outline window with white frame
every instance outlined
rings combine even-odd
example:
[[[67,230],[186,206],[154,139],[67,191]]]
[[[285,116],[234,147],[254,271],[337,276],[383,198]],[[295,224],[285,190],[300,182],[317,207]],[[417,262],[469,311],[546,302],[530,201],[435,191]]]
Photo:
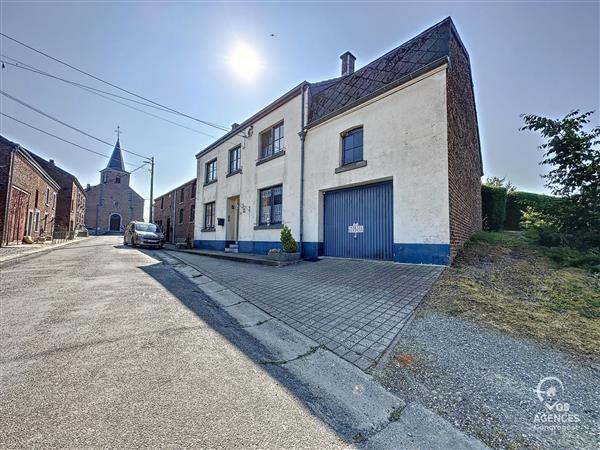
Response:
[[[262,189],[259,193],[259,203],[260,207],[259,214],[259,225],[263,225],[282,224],[282,185],[277,186],[271,187],[266,189]]]

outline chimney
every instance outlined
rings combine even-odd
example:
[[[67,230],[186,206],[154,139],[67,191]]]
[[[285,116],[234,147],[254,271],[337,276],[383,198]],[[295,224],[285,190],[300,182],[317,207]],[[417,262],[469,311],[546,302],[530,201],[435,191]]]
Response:
[[[55,164],[53,159],[50,159],[49,162],[50,165],[54,166],[54,164]]]
[[[88,183],[86,187],[86,191],[92,190],[91,189],[91,185]]]
[[[355,62],[356,58],[353,54],[348,51],[343,54],[339,57],[342,61],[341,70],[341,75],[344,76],[354,73]]]
[[[232,131],[239,127],[241,125],[237,123],[233,123],[231,126]]]

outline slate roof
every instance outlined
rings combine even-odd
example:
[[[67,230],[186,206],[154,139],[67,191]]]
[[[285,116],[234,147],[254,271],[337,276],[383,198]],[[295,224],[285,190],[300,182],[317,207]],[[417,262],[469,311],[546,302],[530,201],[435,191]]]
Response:
[[[122,151],[121,151],[119,139],[117,141],[106,168],[109,169],[113,169],[125,172],[124,164],[123,160]]]
[[[310,125],[356,103],[382,90],[407,77],[445,60],[449,55],[450,34],[454,26],[450,16],[405,43],[351,74],[323,82],[311,84],[308,123]]]

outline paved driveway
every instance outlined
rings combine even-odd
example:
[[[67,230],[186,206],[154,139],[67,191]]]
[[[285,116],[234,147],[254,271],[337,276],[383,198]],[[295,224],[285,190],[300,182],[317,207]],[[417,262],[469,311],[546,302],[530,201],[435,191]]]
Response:
[[[315,340],[340,356],[364,370],[373,366],[386,350],[443,269],[439,266],[405,265],[381,262],[327,258],[314,262],[302,262],[295,265],[280,267],[262,266],[212,258],[181,252],[170,252],[174,256],[194,266],[203,273],[290,326]]]

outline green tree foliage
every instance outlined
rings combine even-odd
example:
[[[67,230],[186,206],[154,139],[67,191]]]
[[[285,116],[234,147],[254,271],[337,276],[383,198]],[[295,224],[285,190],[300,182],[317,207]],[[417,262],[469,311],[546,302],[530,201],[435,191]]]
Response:
[[[482,188],[482,218],[484,230],[499,231],[503,229],[506,213],[506,206],[507,192],[506,188],[483,185]]]
[[[491,176],[493,177],[487,177],[484,185],[494,187],[498,187],[505,188],[509,194],[510,193],[516,191],[516,187],[512,183],[510,180],[506,180],[506,177]]]
[[[546,141],[539,148],[545,151],[541,163],[550,166],[550,171],[545,175],[546,185],[556,195],[565,197],[566,201],[556,212],[560,231],[568,233],[583,233],[582,238],[595,243],[599,242],[600,225],[600,127],[594,127],[589,130],[590,117],[594,111],[583,113],[576,109],[561,119],[552,119],[535,115],[522,115],[526,125],[520,130],[538,131]]]
[[[298,251],[298,244],[292,235],[291,229],[286,225],[284,225],[281,231],[280,239],[282,244],[282,250],[287,253],[294,253]]]

